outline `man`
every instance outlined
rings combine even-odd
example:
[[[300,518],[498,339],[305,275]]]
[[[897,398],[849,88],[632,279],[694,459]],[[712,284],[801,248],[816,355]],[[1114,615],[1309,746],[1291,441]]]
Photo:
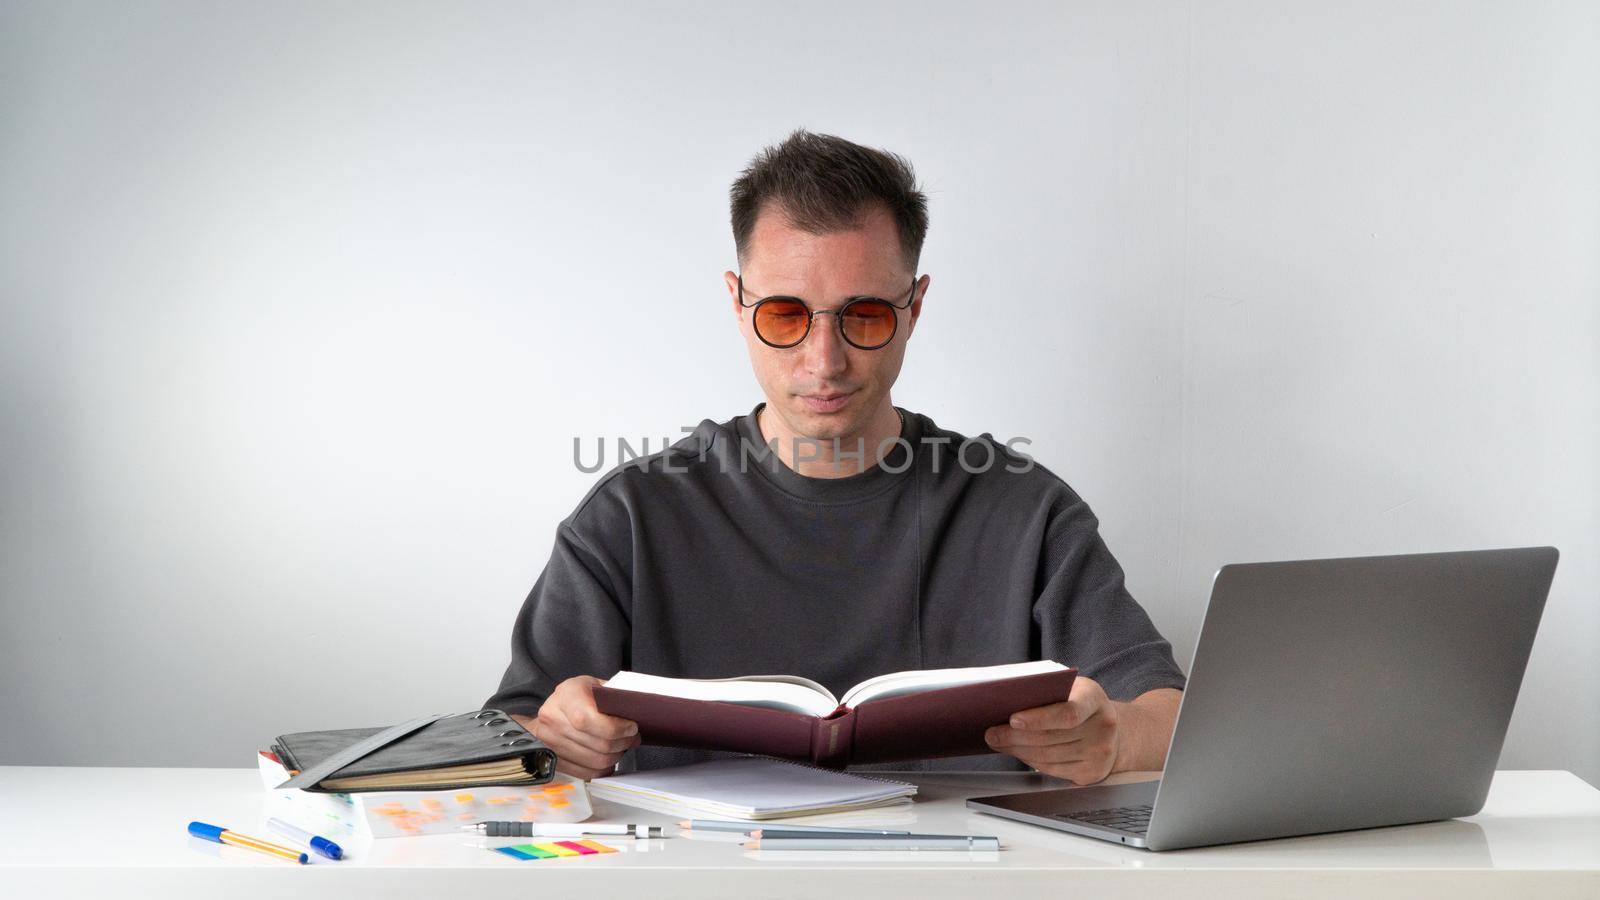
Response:
[[[782,673],[809,676],[837,694],[869,677],[893,671],[989,665],[1050,658],[1081,669],[1069,698],[1021,713],[986,734],[991,756],[924,762],[922,768],[1031,768],[1080,783],[1097,782],[1115,770],[1161,769],[1184,681],[1167,644],[1132,597],[1087,505],[1059,478],[985,435],[971,440],[891,404],[890,395],[931,281],[915,275],[927,224],[926,201],[904,159],[837,138],[800,131],[757,157],[732,187],[732,216],[739,270],[723,276],[766,403],[725,423],[707,421],[666,451],[608,472],[560,526],[552,557],[515,620],[511,666],[487,706],[508,711],[558,754],[561,771],[586,778],[609,774],[631,749],[640,769],[692,761],[708,754],[646,746],[634,723],[597,712],[591,688],[620,670],[699,678]]]

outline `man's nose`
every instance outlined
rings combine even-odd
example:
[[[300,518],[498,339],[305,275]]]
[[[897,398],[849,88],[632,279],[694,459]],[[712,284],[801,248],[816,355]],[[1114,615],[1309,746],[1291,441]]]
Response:
[[[832,311],[819,311],[814,314],[810,332],[802,345],[807,372],[815,376],[828,377],[841,373],[847,368],[848,360],[846,345],[842,337],[837,313]]]

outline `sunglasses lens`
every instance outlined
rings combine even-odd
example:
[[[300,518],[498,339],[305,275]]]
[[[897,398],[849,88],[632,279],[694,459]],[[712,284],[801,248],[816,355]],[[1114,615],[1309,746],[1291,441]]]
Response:
[[[806,335],[809,323],[809,317],[805,306],[797,300],[783,299],[769,299],[759,304],[755,311],[754,326],[758,337],[772,345],[786,347],[799,343]]]
[[[861,300],[850,303],[840,316],[844,335],[852,344],[864,349],[873,349],[886,345],[894,335],[897,323],[894,307],[882,300]]]

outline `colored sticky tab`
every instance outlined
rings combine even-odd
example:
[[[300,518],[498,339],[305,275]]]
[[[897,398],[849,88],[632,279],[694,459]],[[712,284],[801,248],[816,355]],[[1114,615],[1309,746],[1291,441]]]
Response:
[[[598,853],[617,853],[617,849],[590,839],[583,839],[572,842],[592,849]]]
[[[529,853],[523,852],[520,848],[512,846],[505,847],[489,848],[496,851],[514,858],[524,860],[537,859],[542,857],[536,856]]]
[[[549,858],[555,858],[557,854],[545,850],[533,844],[515,845],[515,848],[532,858],[542,859]]]
[[[583,855],[577,850],[562,846],[560,842],[547,842],[533,845],[535,848],[563,857]]]
[[[575,841],[563,840],[554,843],[572,850],[582,855],[587,855],[596,854],[598,851],[592,848],[585,846],[581,843]]]

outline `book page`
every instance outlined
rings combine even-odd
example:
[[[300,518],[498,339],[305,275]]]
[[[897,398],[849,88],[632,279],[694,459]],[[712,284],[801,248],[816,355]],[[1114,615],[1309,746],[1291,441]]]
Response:
[[[625,671],[618,673],[606,682],[607,686],[619,689],[690,699],[719,701],[802,713],[808,715],[825,716],[833,712],[839,704],[830,691],[818,683],[798,676],[776,675],[746,676],[721,679],[692,679],[663,677]]]
[[[853,708],[868,701],[945,688],[1037,674],[1060,670],[1067,667],[1050,660],[992,666],[908,671],[885,674],[860,683],[850,689],[840,701],[844,706]]]

